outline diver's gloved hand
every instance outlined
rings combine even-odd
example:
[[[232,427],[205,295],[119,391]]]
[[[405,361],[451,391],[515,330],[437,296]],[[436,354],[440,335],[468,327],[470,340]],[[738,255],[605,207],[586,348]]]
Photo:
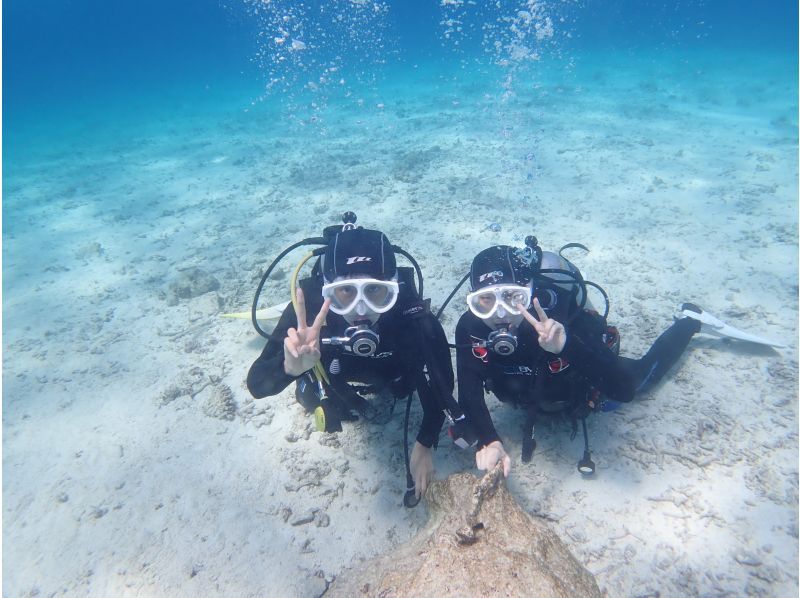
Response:
[[[306,314],[304,298],[302,290],[297,288],[297,328],[289,328],[287,336],[284,340],[284,371],[291,376],[299,376],[314,367],[321,358],[319,333],[326,317],[330,303],[330,299],[326,299],[319,313],[310,327],[306,323]]]
[[[504,476],[508,477],[511,466],[511,459],[505,451],[502,443],[498,441],[494,441],[484,447],[476,453],[476,465],[479,470],[491,471],[498,462],[502,462],[503,468]]]
[[[431,449],[422,445],[417,441],[414,445],[410,459],[410,467],[411,473],[415,486],[415,497],[418,499],[424,495],[433,477],[434,470],[432,460],[432,453]]]
[[[540,305],[538,298],[534,297],[533,302],[533,306],[538,316],[538,320],[531,315],[521,304],[517,304],[524,318],[528,321],[538,334],[538,341],[541,348],[548,352],[555,354],[559,354],[563,349],[566,343],[566,332],[563,325],[556,320],[549,318]]]

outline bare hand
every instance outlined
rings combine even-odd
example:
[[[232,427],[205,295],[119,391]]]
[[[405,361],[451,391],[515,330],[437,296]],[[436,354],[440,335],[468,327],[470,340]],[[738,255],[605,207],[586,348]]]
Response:
[[[326,299],[319,313],[310,327],[306,323],[306,312],[304,298],[302,290],[297,288],[297,328],[289,328],[287,336],[284,340],[284,371],[291,376],[299,376],[315,366],[319,361],[321,356],[319,334],[326,317],[330,303],[330,299]]]
[[[508,477],[511,465],[511,459],[505,451],[502,443],[498,441],[494,441],[484,447],[476,453],[476,465],[479,470],[491,471],[498,462],[502,462],[504,476]]]
[[[541,348],[548,352],[555,354],[559,354],[564,348],[566,341],[566,333],[563,324],[553,319],[549,318],[539,303],[538,298],[534,297],[533,301],[533,305],[538,317],[538,322],[521,304],[517,304],[524,318],[528,321],[538,334],[538,341]]]
[[[433,477],[433,471],[432,454],[431,449],[422,445],[418,442],[415,442],[410,459],[410,468],[415,487],[415,496],[417,499],[424,495]]]

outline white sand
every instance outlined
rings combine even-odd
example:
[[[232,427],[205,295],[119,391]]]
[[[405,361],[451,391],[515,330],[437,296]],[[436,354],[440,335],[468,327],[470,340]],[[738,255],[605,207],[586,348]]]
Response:
[[[407,541],[425,521],[425,508],[403,509],[402,403],[385,426],[358,422],[336,436],[321,436],[294,401],[291,387],[276,397],[253,402],[243,383],[248,368],[263,346],[248,322],[220,319],[223,312],[248,310],[259,274],[280,249],[303,237],[316,235],[348,208],[417,256],[426,276],[426,293],[438,305],[468,267],[472,255],[492,242],[518,243],[533,232],[547,249],[577,240],[591,247],[589,255],[570,254],[588,278],[602,284],[612,297],[611,321],[621,329],[623,355],[639,356],[668,324],[678,303],[690,299],[743,329],[788,343],[783,351],[698,337],[683,360],[658,388],[614,413],[589,419],[597,476],[587,481],[576,472],[582,437],[570,442],[568,425],[540,426],[533,463],[519,464],[519,411],[490,400],[496,422],[515,460],[509,488],[530,513],[547,518],[611,596],[757,594],[785,597],[797,593],[798,523],[797,314],[797,95],[781,71],[739,65],[734,78],[724,64],[645,77],[646,65],[586,67],[568,87],[547,84],[523,94],[534,102],[509,106],[510,119],[497,118],[496,100],[446,85],[421,73],[414,95],[404,95],[405,81],[383,94],[385,109],[327,109],[323,128],[276,126],[276,116],[242,111],[116,134],[117,141],[85,147],[81,138],[15,172],[5,189],[3,387],[3,595],[316,596],[344,568]],[[217,277],[220,289],[169,306],[165,294],[181,271],[195,267]],[[443,440],[435,460],[439,476],[473,467],[472,455]],[[464,301],[461,292],[443,320],[450,337]],[[288,278],[270,286],[266,296],[275,303],[286,299]],[[299,258],[299,251],[282,264],[286,274]]]

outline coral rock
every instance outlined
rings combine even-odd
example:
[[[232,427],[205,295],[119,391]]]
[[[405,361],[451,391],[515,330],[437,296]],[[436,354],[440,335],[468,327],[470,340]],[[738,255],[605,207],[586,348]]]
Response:
[[[427,526],[411,541],[390,553],[359,565],[356,569],[342,573],[325,596],[375,596],[388,597],[447,596],[451,595],[474,596],[601,597],[601,593],[592,574],[570,553],[566,546],[548,525],[531,517],[518,504],[506,488],[501,468],[497,468],[478,481],[471,473],[456,474],[443,481],[434,483],[428,490],[427,499],[431,515]]]

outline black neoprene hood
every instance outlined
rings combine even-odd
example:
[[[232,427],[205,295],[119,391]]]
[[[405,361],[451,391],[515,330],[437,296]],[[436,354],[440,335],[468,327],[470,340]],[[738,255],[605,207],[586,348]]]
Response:
[[[359,228],[340,232],[331,239],[326,249],[323,261],[323,274],[326,281],[331,282],[340,276],[359,275],[384,280],[392,279],[397,272],[395,254],[387,238],[382,232],[368,229]]]
[[[473,260],[470,272],[470,282],[472,291],[488,286],[502,284],[515,284],[525,286],[532,280],[532,269],[519,257],[517,249],[506,245],[497,245],[486,249],[477,254]]]

